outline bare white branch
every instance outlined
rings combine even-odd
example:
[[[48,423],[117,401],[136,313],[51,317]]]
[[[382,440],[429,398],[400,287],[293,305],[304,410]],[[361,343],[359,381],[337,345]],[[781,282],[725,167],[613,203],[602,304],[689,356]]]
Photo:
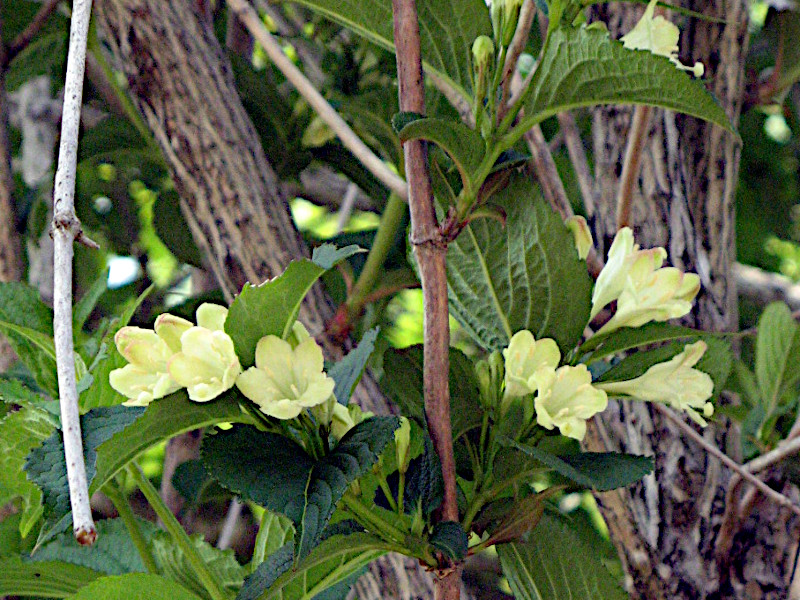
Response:
[[[80,224],[75,214],[74,201],[78,138],[88,31],[91,9],[91,0],[76,0],[73,4],[58,163],[54,187],[54,205],[52,231],[54,242],[54,329],[63,437],[75,537],[82,545],[90,545],[95,541],[97,533],[91,514],[80,427],[73,342],[72,315],[73,243],[82,237]]]
[[[278,42],[265,27],[254,8],[245,0],[228,0],[228,6],[261,45],[275,65],[293,85],[325,123],[330,127],[343,143],[370,172],[392,191],[405,199],[409,198],[406,182],[389,168],[352,130],[344,120],[286,55]]]

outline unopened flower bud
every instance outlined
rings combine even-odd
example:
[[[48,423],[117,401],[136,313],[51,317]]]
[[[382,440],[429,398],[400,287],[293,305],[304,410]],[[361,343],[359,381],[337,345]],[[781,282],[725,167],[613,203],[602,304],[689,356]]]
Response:
[[[475,96],[481,104],[486,94],[489,78],[494,59],[494,44],[488,36],[483,35],[476,38],[472,46],[473,67],[475,83]]]
[[[400,417],[400,426],[395,430],[394,434],[396,449],[396,457],[398,469],[400,473],[404,473],[408,470],[409,462],[410,431],[410,423],[406,417]]]
[[[522,4],[522,0],[505,0],[502,39],[502,44],[505,46],[509,46],[513,38],[516,31]]]
[[[573,234],[576,248],[580,259],[585,259],[593,246],[593,240],[591,232],[584,217],[575,215],[567,219],[565,223]]]

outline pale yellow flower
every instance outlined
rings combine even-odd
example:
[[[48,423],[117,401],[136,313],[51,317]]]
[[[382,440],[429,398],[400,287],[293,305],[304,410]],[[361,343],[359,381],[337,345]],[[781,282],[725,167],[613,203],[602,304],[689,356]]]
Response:
[[[578,215],[567,218],[565,223],[573,234],[577,252],[580,259],[586,259],[593,245],[593,238],[585,218]]]
[[[698,411],[702,412],[704,417],[710,417],[713,413],[713,405],[708,401],[713,392],[713,381],[708,374],[693,368],[704,354],[707,348],[706,342],[699,341],[685,346],[685,350],[668,361],[651,366],[643,375],[633,379],[619,382],[599,383],[594,385],[612,395],[624,395],[643,400],[668,404],[677,409],[685,411],[696,422],[702,426],[707,424]]]
[[[130,363],[122,368],[113,370],[109,375],[109,382],[112,388],[129,399],[124,404],[128,406],[146,406],[155,399],[161,398],[178,390],[181,386],[169,376],[167,365],[169,359],[174,353],[167,342],[154,331],[131,326],[121,327],[115,336],[115,343],[119,352]]]
[[[366,419],[375,416],[370,412],[361,410],[357,405],[353,404],[346,406],[336,402],[332,410],[332,415],[330,425],[331,434],[339,440],[351,429]]]
[[[306,338],[293,349],[289,343],[276,336],[270,335],[260,339],[256,348],[256,366],[248,369],[238,377],[236,385],[244,395],[257,404],[262,412],[279,419],[293,419],[301,413],[303,409],[321,405],[329,400],[335,387],[334,381],[323,372],[323,358],[321,350],[312,337]]]
[[[180,335],[180,352],[175,353],[170,359],[168,365],[169,374],[175,381],[186,388],[191,400],[199,402],[210,401],[232,387],[241,371],[241,366],[231,338],[224,331],[224,323],[227,316],[227,308],[217,305],[206,303],[199,306],[196,313],[198,325],[187,328]]]
[[[605,409],[608,403],[606,392],[591,386],[591,375],[585,365],[579,365],[575,367],[565,366],[556,369],[549,367],[541,367],[534,376],[537,387],[537,395],[534,402],[538,424],[547,429],[559,428],[561,434],[581,441],[586,434],[586,420]]]
[[[592,319],[604,306],[617,299],[617,309],[615,315],[598,333],[607,333],[623,326],[635,327],[651,321],[662,321],[683,316],[691,310],[692,301],[699,291],[699,277],[692,273],[684,273],[673,267],[661,268],[667,252],[662,248],[642,250],[634,243],[632,231],[626,227],[617,233],[608,254],[608,259],[595,284],[592,299]]]
[[[655,10],[658,0],[651,0],[646,9],[641,19],[631,31],[620,39],[626,48],[638,50],[648,50],[654,54],[667,57],[681,70],[691,71],[695,77],[702,77],[704,70],[704,65],[697,61],[692,68],[681,63],[677,57],[680,32],[677,26],[667,20],[662,16],[655,16]]]
[[[536,382],[534,376],[537,370],[544,366],[557,367],[561,357],[559,349],[554,340],[547,338],[537,341],[529,330],[521,330],[512,336],[508,346],[503,352],[505,360],[505,391],[503,396],[507,399],[527,395],[536,391]]]

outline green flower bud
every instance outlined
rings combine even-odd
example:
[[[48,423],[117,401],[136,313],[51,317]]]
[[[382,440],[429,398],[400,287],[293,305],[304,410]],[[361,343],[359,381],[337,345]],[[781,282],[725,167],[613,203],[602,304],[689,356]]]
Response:
[[[401,423],[394,433],[396,448],[396,457],[398,469],[400,473],[405,473],[409,465],[410,427],[410,423],[406,417],[400,417]]]
[[[522,0],[505,0],[504,14],[502,36],[502,42],[503,46],[509,46],[514,36],[517,26],[520,12],[522,4]]]
[[[493,41],[487,35],[481,35],[474,40],[472,47],[473,64],[476,74],[485,72],[493,60],[495,49]]]

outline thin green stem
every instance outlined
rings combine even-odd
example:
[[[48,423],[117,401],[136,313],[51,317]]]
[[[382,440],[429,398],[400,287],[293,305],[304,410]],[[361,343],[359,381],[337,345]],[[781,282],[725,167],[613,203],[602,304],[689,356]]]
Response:
[[[363,268],[355,284],[347,301],[347,305],[351,314],[356,314],[360,312],[369,293],[373,291],[376,282],[383,271],[383,267],[408,209],[407,203],[398,194],[392,193],[383,212],[375,237]]]
[[[393,541],[397,543],[404,543],[408,534],[381,518],[369,508],[363,504],[348,491],[343,498],[343,504],[354,516],[359,523],[379,534],[385,539]]]
[[[501,80],[507,52],[507,48],[502,45],[496,65],[494,76],[489,89],[488,95],[492,129],[496,126],[497,112],[497,93]]]
[[[233,597],[226,593],[222,586],[197,552],[190,538],[177,519],[164,503],[158,492],[135,462],[127,466],[128,472],[164,525],[167,531],[183,552],[198,578],[213,600],[229,600]]]
[[[399,515],[404,515],[404,493],[405,481],[406,473],[400,470],[399,475],[398,491],[397,506],[397,511]]]
[[[160,570],[146,540],[143,535],[128,501],[124,494],[118,486],[111,481],[103,487],[102,491],[112,502],[124,524],[138,552],[147,571],[152,574],[160,574]]]

